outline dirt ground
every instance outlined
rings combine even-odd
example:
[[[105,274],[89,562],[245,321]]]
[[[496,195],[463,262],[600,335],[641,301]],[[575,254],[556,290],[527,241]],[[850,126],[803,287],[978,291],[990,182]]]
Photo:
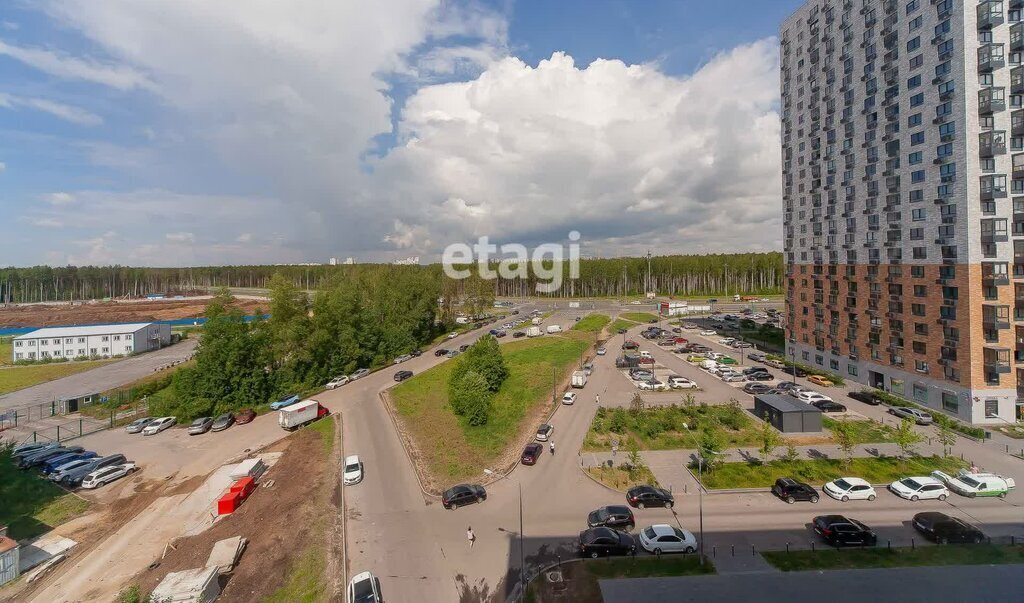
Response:
[[[201,317],[209,301],[208,297],[179,300],[86,302],[71,304],[37,304],[0,306],[0,328],[57,326],[87,324],[144,322]],[[236,299],[235,305],[248,315],[260,310],[266,312],[269,301],[254,299]]]
[[[319,434],[310,430],[303,430],[283,441],[287,443],[283,456],[261,481],[274,480],[272,488],[258,487],[236,512],[225,517],[201,534],[177,540],[158,566],[138,574],[132,583],[138,584],[143,592],[150,592],[168,573],[204,566],[214,544],[223,539],[238,536],[248,539],[248,545],[234,571],[226,580],[222,578],[222,599],[228,601],[262,601],[282,586],[288,575],[287,569],[304,552],[309,541],[314,536],[310,527],[327,516],[337,515],[337,511],[326,490],[337,478],[336,472],[329,471],[330,461],[322,452],[322,441]]]

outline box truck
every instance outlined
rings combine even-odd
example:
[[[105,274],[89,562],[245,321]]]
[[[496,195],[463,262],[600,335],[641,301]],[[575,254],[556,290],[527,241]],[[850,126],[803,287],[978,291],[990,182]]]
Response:
[[[283,428],[290,431],[307,424],[315,421],[329,414],[329,411],[316,400],[310,399],[284,408],[279,411],[279,425]]]
[[[531,322],[532,322],[533,325],[539,325],[542,323],[542,319],[539,317],[534,317]]]
[[[562,329],[560,325],[549,325],[546,329],[548,334],[558,333],[562,331]]]
[[[587,381],[588,375],[586,371],[581,370],[579,371],[574,371],[571,376],[571,386],[574,388],[582,388],[586,385]]]
[[[541,336],[542,332],[539,327],[533,326],[528,329],[526,333],[528,337],[532,338],[533,337]]]

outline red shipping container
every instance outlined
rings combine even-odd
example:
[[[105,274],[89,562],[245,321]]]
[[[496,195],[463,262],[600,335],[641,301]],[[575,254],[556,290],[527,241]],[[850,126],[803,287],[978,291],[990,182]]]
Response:
[[[224,515],[233,513],[237,509],[241,502],[241,494],[238,492],[228,492],[218,500],[218,515]]]
[[[235,482],[230,488],[230,492],[241,492],[242,499],[247,498],[255,488],[255,480],[251,477],[244,477]]]

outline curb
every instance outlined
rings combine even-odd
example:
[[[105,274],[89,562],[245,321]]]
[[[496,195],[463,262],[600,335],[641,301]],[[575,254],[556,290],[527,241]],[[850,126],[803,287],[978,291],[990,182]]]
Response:
[[[348,578],[350,570],[349,566],[348,543],[347,512],[347,498],[345,494],[345,488],[344,479],[340,479],[338,484],[340,500],[341,521],[342,535],[342,558],[341,563],[342,579],[341,584],[346,585],[341,588],[347,588]],[[337,414],[338,428],[337,439],[339,446],[342,463],[344,465],[345,453],[345,440],[343,431],[344,425],[343,414],[340,410]]]
[[[392,421],[395,431],[410,462],[414,470],[419,488],[424,495],[433,499],[439,499],[440,496],[431,493],[424,487],[422,477],[414,458],[410,450],[390,403],[390,397],[387,395],[388,389],[378,391],[378,396]]]

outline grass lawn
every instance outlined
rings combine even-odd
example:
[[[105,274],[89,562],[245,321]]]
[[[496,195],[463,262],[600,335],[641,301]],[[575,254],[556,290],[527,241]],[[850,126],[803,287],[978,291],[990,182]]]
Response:
[[[656,556],[623,557],[591,560],[562,564],[561,569],[564,581],[559,585],[550,584],[543,575],[536,578],[528,585],[526,602],[549,601],[579,601],[598,602],[602,601],[598,579],[701,575],[716,573],[713,565],[709,559],[702,565],[697,555],[663,555]]]
[[[1024,425],[1016,425],[995,427],[996,430],[1014,439],[1024,439]]]
[[[637,325],[637,323],[633,321],[625,320],[621,318],[617,318],[615,321],[610,324],[608,328],[608,332],[613,335],[617,334],[619,330],[624,329],[629,329]]]
[[[769,563],[784,571],[826,570],[841,569],[960,565],[1016,564],[1024,563],[1024,546],[981,544],[977,545],[953,545],[910,547],[888,549],[883,548],[852,549],[840,551],[822,548],[815,551],[795,551],[788,553],[781,551],[761,553]]]
[[[860,443],[890,443],[894,442],[895,429],[873,420],[851,420],[849,422],[854,429],[855,436],[855,440]],[[827,429],[831,430],[839,421],[826,416],[823,419],[823,426]]]
[[[620,314],[619,318],[641,323],[647,323],[652,320],[657,321],[659,317],[655,314],[643,312],[628,312]]]
[[[704,483],[707,488],[714,489],[749,488],[770,488],[777,478],[783,476],[793,477],[813,485],[819,485],[843,476],[858,476],[873,484],[889,483],[904,476],[927,475],[936,468],[951,474],[966,466],[965,462],[953,457],[914,457],[903,460],[892,457],[853,458],[848,468],[840,459],[811,459],[792,461],[776,460],[764,465],[758,462],[743,462],[725,463],[704,474]]]
[[[758,444],[758,430],[756,422],[742,409],[728,405],[696,405],[688,406],[684,404],[646,408],[641,415],[636,415],[627,408],[599,408],[584,441],[583,451],[610,451],[614,440],[618,440],[619,450],[625,450],[631,440],[641,450],[695,449],[706,427],[719,426],[726,447],[753,446]]]
[[[593,467],[587,468],[587,472],[598,481],[610,488],[624,492],[637,485],[658,485],[656,478],[648,467],[642,465],[631,472],[620,465],[610,468],[606,466]],[[622,456],[624,461],[628,453],[623,452]]]
[[[10,449],[4,449],[0,454],[0,502],[0,524],[9,526],[8,536],[17,540],[37,536],[84,513],[89,506],[88,502],[66,491],[42,477],[35,471],[20,471],[12,464]]]
[[[604,327],[606,325],[610,322],[610,318],[608,316],[601,314],[590,314],[578,321],[571,329],[591,333],[600,333]]]
[[[488,424],[476,427],[470,426],[463,417],[456,416],[448,405],[447,382],[454,363],[445,362],[406,381],[391,390],[391,398],[428,471],[439,486],[481,477],[484,468],[497,469],[492,465],[499,460],[509,443],[520,431],[523,421],[537,406],[550,401],[553,371],[558,383],[563,382],[580,360],[581,340],[565,336],[545,336],[539,338],[516,341],[501,346],[510,374],[495,396]]]
[[[0,339],[0,366],[12,364],[12,340],[8,338]]]
[[[46,364],[17,366],[13,366],[0,369],[0,395],[22,389],[41,383],[68,376],[108,364],[118,360],[96,360],[94,361],[74,361]]]

